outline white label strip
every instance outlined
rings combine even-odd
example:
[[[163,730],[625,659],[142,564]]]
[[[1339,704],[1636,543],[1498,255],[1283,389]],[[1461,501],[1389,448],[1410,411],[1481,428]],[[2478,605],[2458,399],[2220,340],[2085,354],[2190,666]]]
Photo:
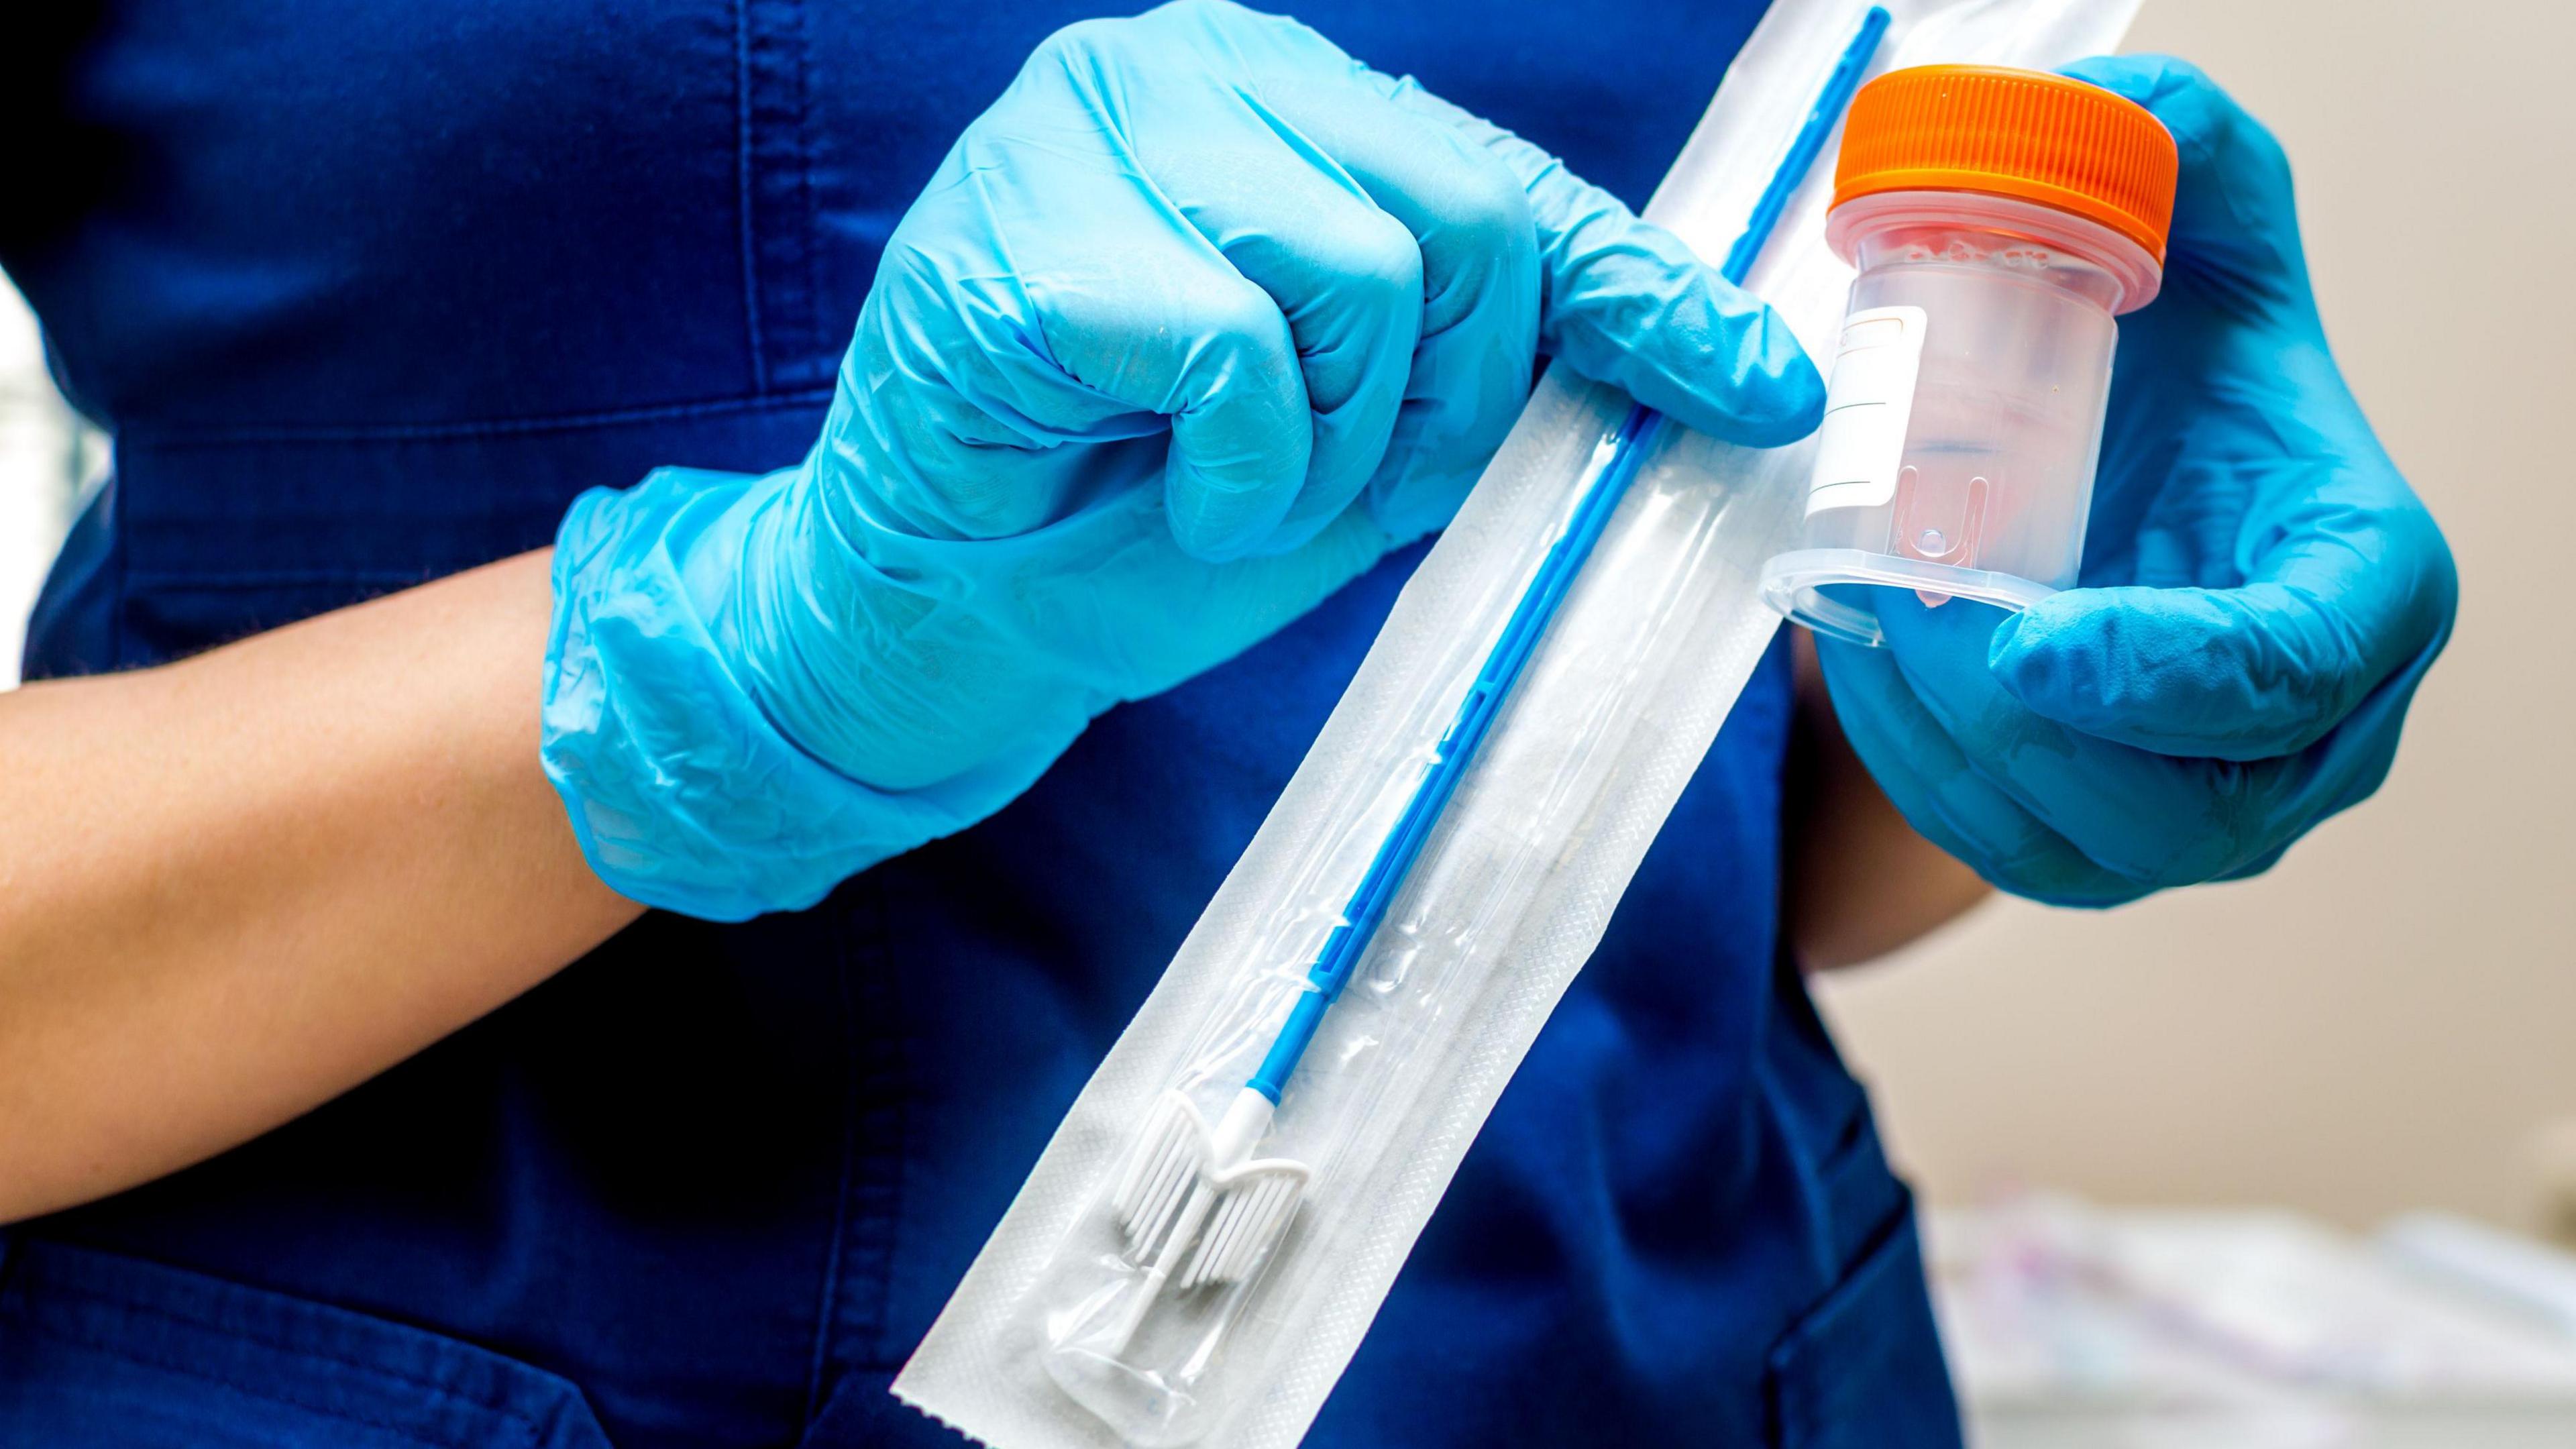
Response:
[[[1885,506],[1892,501],[1909,424],[1927,323],[1925,310],[1914,306],[1890,306],[1849,314],[1833,365],[1806,515],[1839,508]]]

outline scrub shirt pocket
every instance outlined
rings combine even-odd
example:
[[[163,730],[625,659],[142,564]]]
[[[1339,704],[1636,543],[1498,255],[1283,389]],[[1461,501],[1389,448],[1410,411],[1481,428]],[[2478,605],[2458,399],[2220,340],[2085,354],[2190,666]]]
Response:
[[[138,1260],[21,1237],[12,1247],[0,1286],[0,1423],[11,1442],[65,1449],[480,1449],[608,1449],[608,1442],[577,1387],[550,1372],[423,1330]]]
[[[1764,1380],[1769,1442],[1776,1449],[1956,1449],[1962,1441],[1954,1400],[1926,1293],[1924,1259],[1910,1193],[1839,1284],[1791,1326],[1769,1353]]]

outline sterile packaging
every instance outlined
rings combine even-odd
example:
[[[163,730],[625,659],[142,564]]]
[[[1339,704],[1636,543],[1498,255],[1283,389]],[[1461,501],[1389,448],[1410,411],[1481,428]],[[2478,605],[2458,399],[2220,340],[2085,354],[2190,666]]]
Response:
[[[1829,397],[1798,545],[1765,565],[1764,591],[1778,609],[1812,629],[1864,645],[1882,642],[1871,596],[1879,586],[1916,590],[1934,605],[1958,597],[2018,610],[2078,582],[2120,315],[2146,305],[2157,294],[2178,163],[2173,140],[2151,113],[2120,96],[2061,77],[1993,67],[1937,65],[1882,76],[1859,93],[1825,228],[1829,247],[1859,268],[1831,365]]]
[[[1194,1443],[1248,1449],[1294,1444],[1320,1409],[1498,1095],[1605,928],[1617,900],[1776,630],[1758,578],[1799,521],[1815,447],[1740,449],[1656,420],[1615,390],[1551,369],[1457,517],[1410,581],[1317,742],[1176,957],[1070,1110],[1017,1197],[893,1388],[904,1401],[999,1449]],[[1950,60],[2047,67],[2114,47],[2137,0],[1776,0],[1645,213],[1710,258],[1772,238],[1728,266],[1779,311],[1814,356],[1829,356],[1853,272],[1823,242],[1829,173],[1767,198],[1821,141],[1860,71]],[[1533,614],[1573,540],[1580,572]],[[1521,638],[1525,662],[1496,675]]]

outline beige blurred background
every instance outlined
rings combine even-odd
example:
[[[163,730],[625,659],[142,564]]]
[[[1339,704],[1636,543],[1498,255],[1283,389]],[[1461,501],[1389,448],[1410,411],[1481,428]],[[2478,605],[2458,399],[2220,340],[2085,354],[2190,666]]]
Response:
[[[2458,635],[2417,699],[2392,779],[2370,803],[2322,828],[2261,880],[2170,895],[2101,916],[1998,901],[1902,957],[1825,984],[1823,1002],[1856,1069],[1871,1081],[1897,1155],[1935,1203],[1978,1203],[2026,1184],[2068,1189],[2107,1203],[2278,1203],[2359,1227],[2406,1207],[2447,1207],[2512,1227],[2576,1236],[2576,667],[2565,572],[2576,535],[2567,428],[2576,418],[2576,295],[2557,262],[2576,229],[2576,123],[2568,112],[2576,4],[2545,0],[2148,0],[2129,47],[2193,58],[2274,128],[2295,161],[2307,245],[2333,348],[2386,445],[2435,510],[2456,548],[2465,591]]]

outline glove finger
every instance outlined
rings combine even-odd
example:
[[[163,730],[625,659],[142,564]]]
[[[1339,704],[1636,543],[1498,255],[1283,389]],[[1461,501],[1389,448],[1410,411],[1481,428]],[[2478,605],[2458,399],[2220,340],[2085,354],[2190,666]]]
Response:
[[[1445,523],[1517,416],[1530,386],[1540,299],[1538,237],[1520,181],[1499,158],[1446,122],[1401,105],[1393,98],[1414,85],[1353,66],[1360,84],[1275,84],[1263,92],[1281,118],[1334,158],[1379,206],[1407,229],[1419,250],[1423,276],[1421,321],[1391,445],[1370,490],[1372,512],[1394,537],[1410,537]]]
[[[2162,754],[2246,761],[2293,754],[2323,738],[2369,694],[2402,670],[2427,667],[2447,635],[2457,584],[2448,549],[2425,509],[2400,491],[2352,477],[2315,488],[2286,483],[2252,490],[2259,500],[2239,532],[2262,546],[2239,588],[2103,588],[2063,592],[2006,621],[1994,634],[1989,662],[2000,686],[2037,714],[2098,737]]]
[[[1538,233],[1541,262],[1540,347],[1588,377],[1618,386],[1638,400],[1716,438],[1753,446],[1779,446],[1812,432],[1823,415],[1825,384],[1785,323],[1771,309],[1702,264],[1676,236],[1636,217],[1618,198],[1573,176],[1560,161],[1527,141],[1415,87],[1394,94],[1399,103],[1441,119],[1503,160],[1523,186]]]
[[[1153,399],[1147,405],[1171,418],[1172,444],[1166,461],[1164,496],[1171,532],[1184,552],[1211,561],[1254,553],[1286,516],[1306,478],[1312,443],[1310,412],[1288,324],[1266,294],[1230,270],[1225,276],[1159,277],[1149,289],[1165,295],[1150,308],[1164,318],[1149,331],[1133,313],[1102,292],[1101,305],[1126,325],[1088,329],[1076,375],[1105,378],[1099,385],[1112,395]],[[1093,310],[1090,297],[1064,303],[1059,313],[1071,320]]]
[[[2203,882],[2235,871],[2289,838],[2293,823],[2314,818],[2303,802],[2331,788],[2322,755],[2303,754],[2249,763],[2159,755],[2078,731],[2031,712],[2002,688],[1985,661],[1997,611],[1963,601],[1929,609],[1908,593],[1882,590],[1876,606],[1894,658],[1910,690],[1977,771],[2094,862],[2116,875],[2158,888]]]
[[[1154,184],[1240,273],[1270,297],[1289,326],[1312,415],[1312,450],[1303,487],[1260,550],[1293,548],[1338,515],[1369,481],[1389,447],[1424,312],[1425,260],[1407,226],[1386,211],[1330,155],[1249,97],[1238,97],[1242,126],[1219,137],[1192,130],[1169,144],[1139,149]]]
[[[1979,775],[1906,683],[1891,652],[1817,638],[1818,653],[1841,727],[1874,779],[1913,828],[1994,885],[2013,894],[2058,905],[2110,906],[2141,897],[2150,888],[2103,870],[2007,794]]]

